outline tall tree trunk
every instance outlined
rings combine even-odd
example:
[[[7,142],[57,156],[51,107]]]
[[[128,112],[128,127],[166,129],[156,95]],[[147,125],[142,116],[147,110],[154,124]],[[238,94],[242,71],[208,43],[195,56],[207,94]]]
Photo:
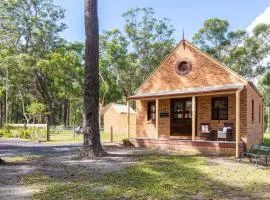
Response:
[[[67,115],[67,126],[70,126],[70,113],[71,103],[69,98],[68,102]]]
[[[63,112],[62,114],[63,108],[62,110],[63,105],[62,104],[62,100],[60,100],[59,103],[58,116],[58,122],[61,123],[62,123],[63,119],[63,114],[62,116]]]
[[[25,111],[25,107],[24,96],[23,96],[21,91],[19,91],[20,97],[21,97],[22,109],[23,115],[25,119],[27,124],[29,123],[29,119]]]
[[[63,117],[63,123],[66,128],[67,125],[68,111],[68,99],[65,99],[64,102]]]
[[[0,127],[1,129],[3,125],[4,113],[3,104],[4,106],[3,102],[3,98],[1,98],[0,111]]]
[[[45,103],[47,104],[48,108],[49,121],[51,125],[55,125],[56,124],[55,117],[54,112],[55,114],[53,107],[52,100],[48,92],[46,84],[44,79],[45,79],[41,72],[35,71],[36,84],[38,92],[40,93]]]
[[[97,0],[85,0],[85,8],[84,12],[85,18],[85,29],[86,33],[85,50],[85,74],[84,97],[84,124],[83,122],[84,138],[82,156],[84,158],[93,158],[103,156],[105,155],[105,151],[103,149],[101,145],[99,127],[99,70],[98,66],[99,48],[99,41],[97,7]]]

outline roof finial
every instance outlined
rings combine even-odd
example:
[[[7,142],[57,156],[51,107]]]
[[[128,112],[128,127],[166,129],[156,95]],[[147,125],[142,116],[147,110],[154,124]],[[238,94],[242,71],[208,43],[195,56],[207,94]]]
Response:
[[[182,39],[184,50],[186,46],[185,41],[184,28],[183,29],[182,35]]]
[[[185,40],[184,29],[183,27],[182,38],[182,40]]]

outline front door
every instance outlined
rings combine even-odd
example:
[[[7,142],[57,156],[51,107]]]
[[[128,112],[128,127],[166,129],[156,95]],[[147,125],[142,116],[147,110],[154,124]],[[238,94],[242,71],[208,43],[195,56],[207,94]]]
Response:
[[[171,135],[174,136],[181,136],[179,135],[187,136],[191,136],[192,132],[192,99],[190,98],[185,98],[181,99],[172,99],[171,102]]]

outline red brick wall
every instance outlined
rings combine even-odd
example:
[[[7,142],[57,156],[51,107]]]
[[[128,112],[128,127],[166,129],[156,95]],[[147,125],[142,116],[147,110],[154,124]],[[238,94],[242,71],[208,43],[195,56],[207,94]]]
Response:
[[[262,123],[263,117],[261,117],[261,123],[258,122],[258,107],[263,105],[262,99],[258,95],[247,83],[247,82],[222,67],[204,55],[194,48],[188,45],[184,49],[181,44],[160,66],[154,74],[150,78],[138,91],[137,94],[153,92],[174,90],[215,85],[234,84],[243,83],[248,85],[241,93],[240,124],[240,133],[241,141],[245,142],[244,147],[249,147],[255,143],[260,143],[262,140]],[[136,100],[137,110],[137,121],[136,125],[137,131],[137,137],[156,138],[156,126],[155,122],[147,121],[147,100]],[[199,131],[199,123],[211,123],[211,127],[216,129],[223,126],[224,121],[211,121],[211,96],[204,96],[202,97],[197,97],[198,110],[197,131]],[[186,76],[179,76],[175,71],[175,66],[178,61],[185,59],[191,61],[192,65],[192,69]],[[160,118],[159,129],[159,138],[167,138],[170,134],[170,118]],[[229,122],[235,123],[235,94],[231,94],[229,97]],[[160,100],[160,112],[170,112],[170,99],[165,100]],[[252,97],[254,100],[254,122],[251,122],[251,105]]]
[[[236,94],[227,94],[229,95],[209,96],[202,96],[196,97],[197,109],[196,113],[197,121],[196,119],[197,125],[197,131],[196,135],[200,137],[200,123],[210,123],[211,129],[215,129],[222,128],[225,122],[229,122],[234,124],[233,138],[235,141],[235,128],[236,110],[235,106],[236,106],[235,102]],[[155,121],[147,121],[147,100],[137,100],[137,125],[136,123],[137,130],[137,137],[148,138],[156,138],[156,134]],[[212,97],[218,97],[221,96],[228,96],[228,120],[212,120],[211,107]],[[246,104],[246,88],[241,93],[240,99],[241,103],[240,111],[241,115],[240,122],[240,130],[241,138],[246,144],[247,140],[247,129],[246,127],[247,123],[246,119],[247,119],[246,115],[247,111]],[[170,134],[170,117],[166,118],[159,118],[159,138],[169,138]],[[168,112],[171,116],[170,109],[170,103],[171,99],[159,99],[159,112]]]
[[[104,114],[104,132],[109,133],[110,133],[111,127],[112,125],[113,129],[113,133],[115,134],[122,135],[127,135],[128,131],[127,127],[128,121],[127,117],[127,113],[121,113],[117,112],[112,105]],[[131,137],[136,135],[136,113],[130,113],[130,131]]]
[[[173,54],[163,63],[149,80],[139,89],[138,94],[142,93],[162,91],[181,89],[189,88],[194,87],[200,87],[214,85],[219,85],[239,83],[244,83],[240,79],[212,61],[199,52],[188,46],[184,50],[183,46],[179,46]],[[175,71],[175,66],[179,59],[184,59],[186,58],[192,62],[192,69],[189,74],[183,76],[179,76]]]
[[[136,101],[136,112],[137,116],[136,121],[136,131],[137,137],[142,138],[156,138],[156,132],[155,121],[148,121],[147,118],[147,102],[149,101]]]
[[[214,96],[215,97],[228,97],[228,120],[212,120],[212,104],[211,106],[213,96],[207,96],[203,96],[197,97],[197,135],[200,136],[200,124],[203,123],[210,123],[210,128],[216,130],[219,128],[221,128],[224,126],[224,122],[229,122],[234,124],[235,127],[235,121],[236,117],[235,112],[235,94],[230,94],[228,95]],[[235,140],[235,129],[233,132],[234,137],[233,137]]]
[[[159,118],[159,138],[168,138],[170,134],[170,111],[170,99],[163,99],[159,100],[159,111],[162,112],[167,112],[169,113],[169,117],[161,118]]]
[[[248,134],[247,148],[249,148],[254,144],[258,144],[262,143],[263,139],[263,111],[262,113],[263,100],[249,84],[247,87],[247,109],[248,107],[247,114],[247,136]],[[254,101],[254,121],[252,121],[252,98]],[[260,123],[259,120],[259,104],[261,108],[261,113],[260,111],[261,116]]]
[[[224,123],[225,122],[234,123],[233,140],[235,140],[235,134],[236,112],[236,94],[227,94],[229,95],[209,96],[203,96],[197,97],[197,134],[199,137],[200,133],[200,123],[210,123],[210,125],[211,129],[215,129],[216,130],[223,127]],[[211,103],[212,101],[212,97],[219,97],[221,96],[227,96],[228,98],[228,120],[212,120],[212,107]],[[243,141],[246,142],[247,137],[246,118],[246,110],[247,112],[246,103],[246,89],[245,89],[241,92],[240,99],[241,104],[240,107],[240,134]]]
[[[146,147],[162,149],[167,150],[169,149],[174,150],[186,151],[190,152],[191,151],[197,153],[209,153],[214,154],[212,153],[218,154],[235,155],[235,151],[236,145],[234,142],[214,142],[194,141],[190,141],[172,140],[168,140],[164,139],[164,140],[142,139],[130,139],[129,142],[136,147]],[[243,147],[242,143],[239,144],[240,150],[240,152],[243,152]]]

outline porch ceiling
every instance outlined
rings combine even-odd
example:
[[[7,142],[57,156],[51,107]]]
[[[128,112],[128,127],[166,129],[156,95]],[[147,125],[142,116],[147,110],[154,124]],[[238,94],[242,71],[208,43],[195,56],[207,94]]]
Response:
[[[149,93],[144,93],[138,94],[128,97],[129,100],[141,99],[148,98],[170,97],[176,96],[193,95],[204,94],[220,92],[224,92],[235,91],[241,89],[246,85],[242,84],[227,84],[225,85],[217,85],[201,87],[191,88],[184,89],[178,90],[161,91],[157,92]]]

